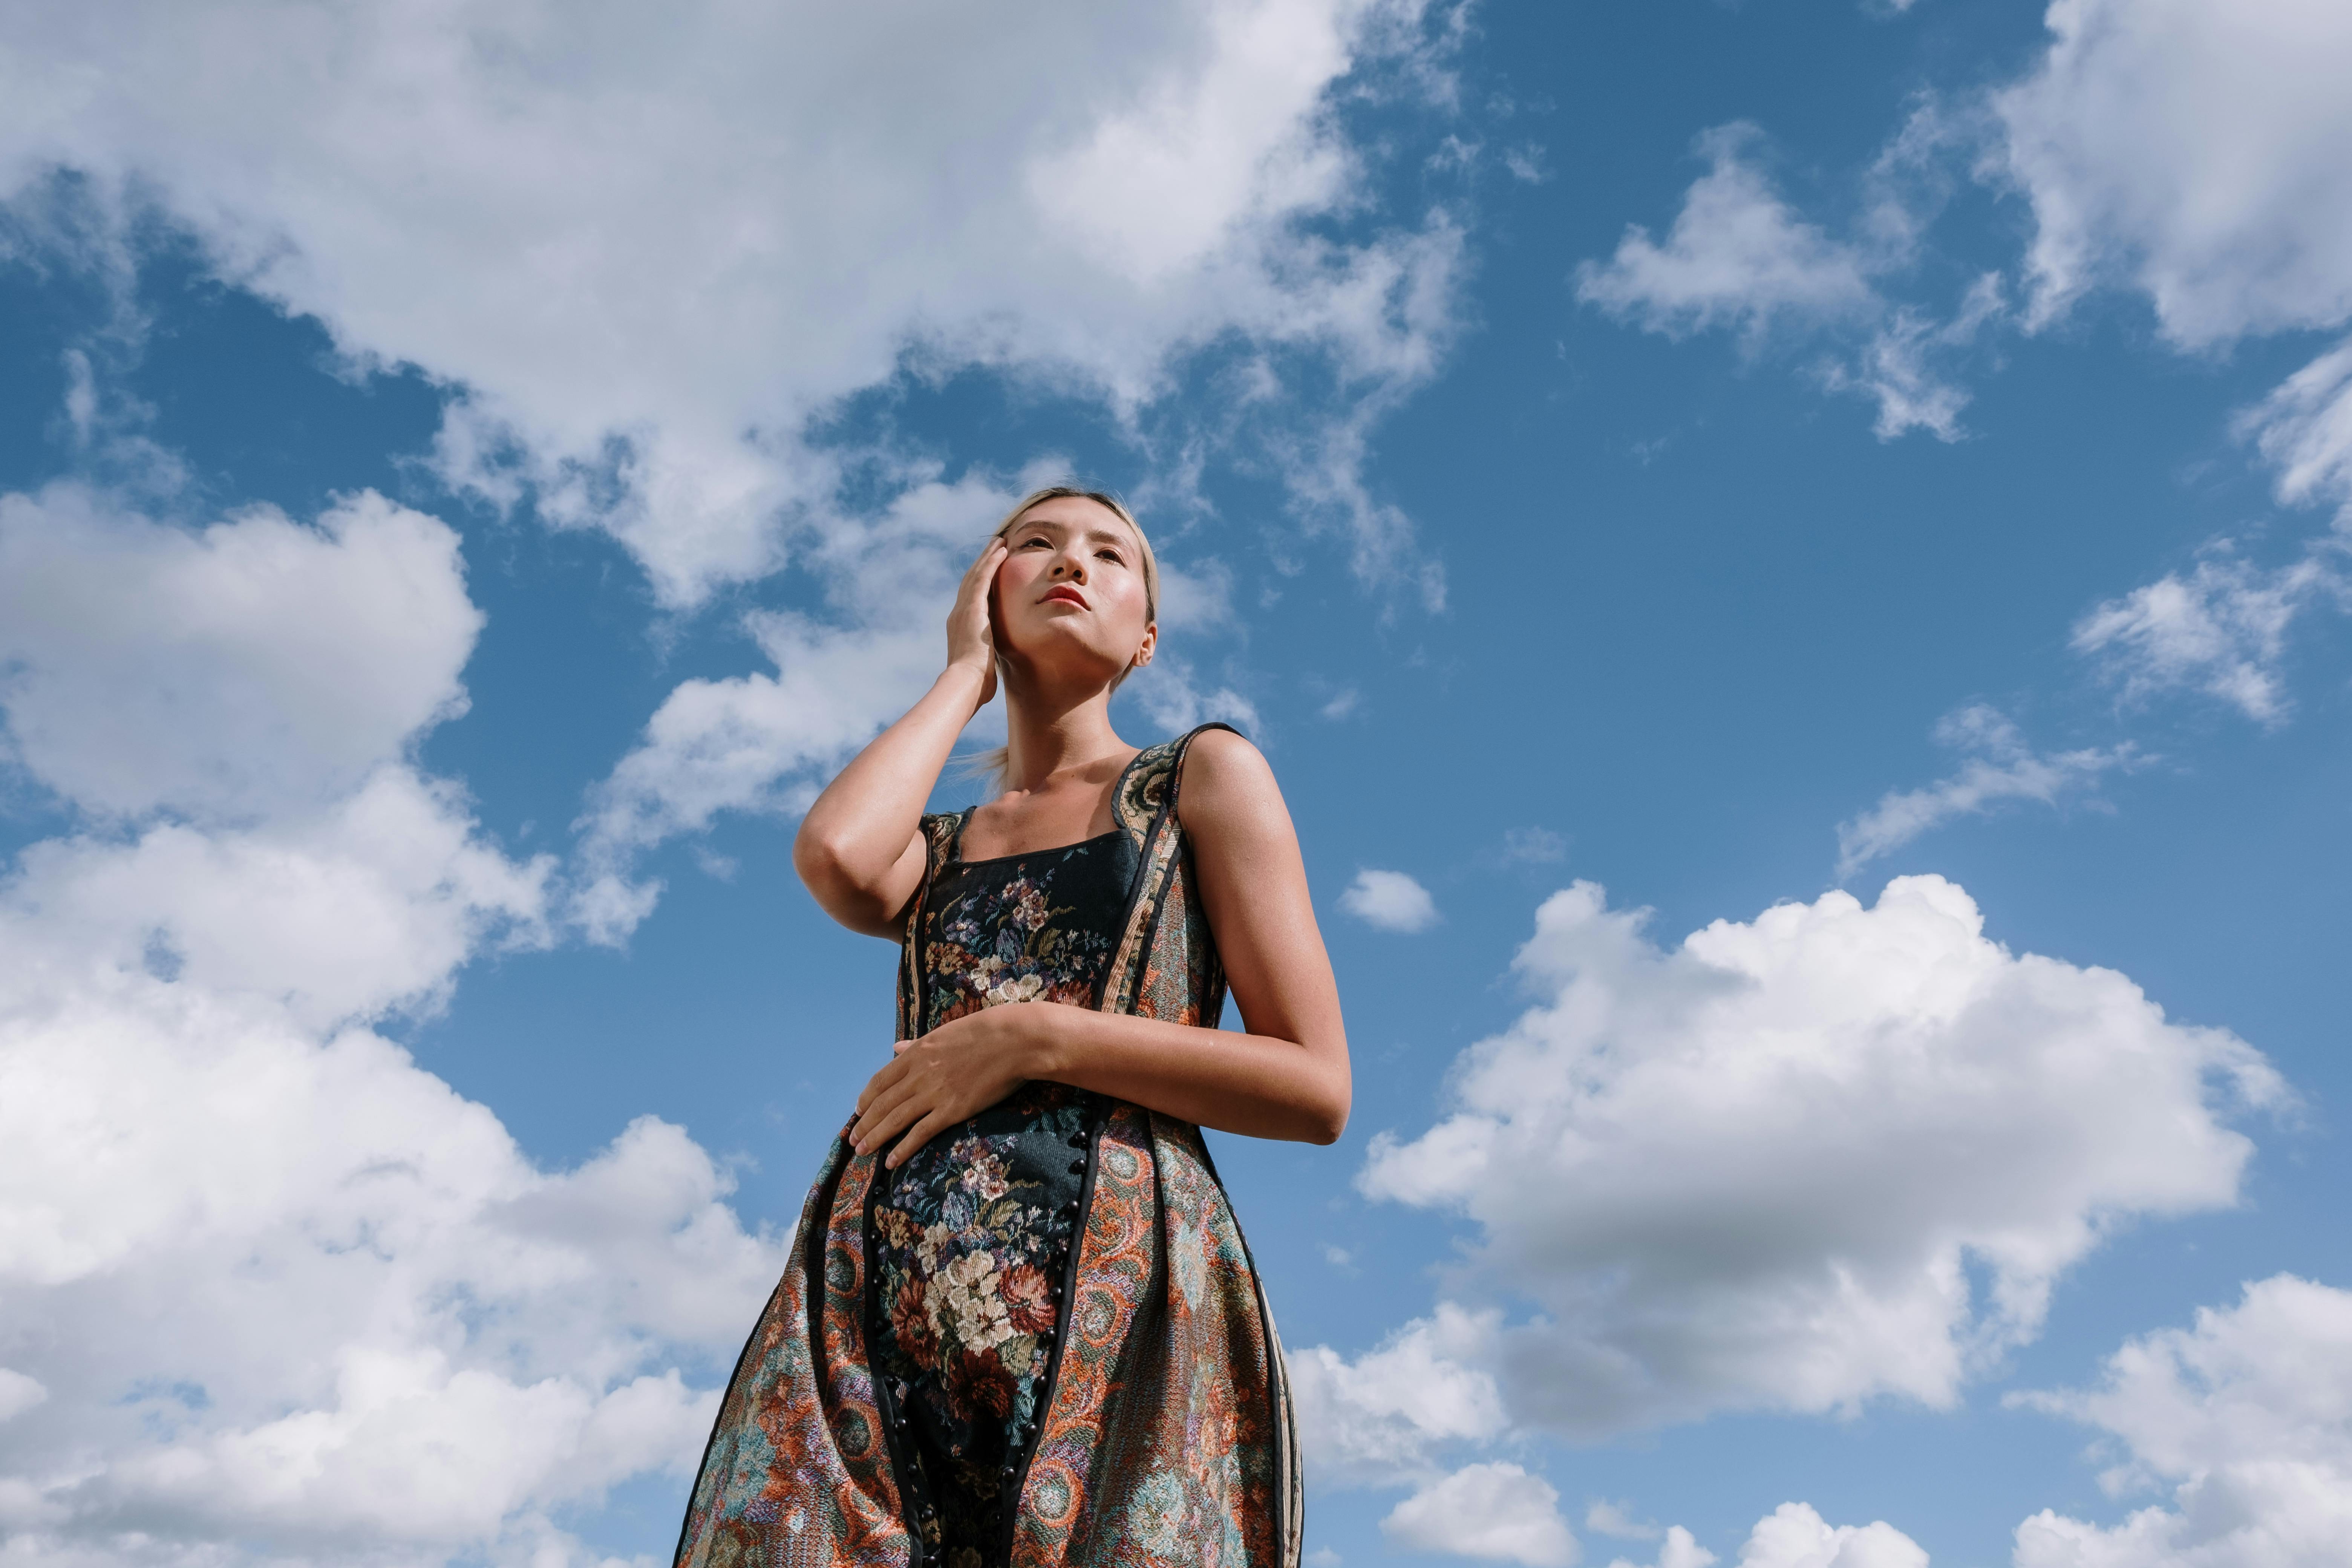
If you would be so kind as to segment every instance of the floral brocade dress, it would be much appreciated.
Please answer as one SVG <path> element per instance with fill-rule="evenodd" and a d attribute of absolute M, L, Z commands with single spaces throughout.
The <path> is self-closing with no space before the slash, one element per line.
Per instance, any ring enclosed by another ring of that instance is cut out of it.
<path fill-rule="evenodd" d="M 690 1502 L 677 1558 L 679 1568 L 897 1568 L 1102 1567 L 1297 1568 L 1301 1495 L 1288 1378 L 1254 1267 L 1197 1128 L 1125 1102 L 1040 1080 L 930 1142 L 895 1173 L 837 1140 L 808 1199 L 785 1272 L 732 1376 Z M 898 1016 L 902 1039 L 1003 1001 L 1047 1001 L 1215 1027 L 1224 984 L 1174 810 L 1189 735 L 1138 754 L 1114 790 L 1112 832 L 1061 848 L 971 863 L 960 856 L 966 813 L 924 819 L 929 858 L 902 946 Z"/>

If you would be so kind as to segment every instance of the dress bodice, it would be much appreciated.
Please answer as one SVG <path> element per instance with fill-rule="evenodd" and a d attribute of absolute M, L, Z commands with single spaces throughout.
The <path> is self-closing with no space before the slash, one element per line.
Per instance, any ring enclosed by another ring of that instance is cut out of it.
<path fill-rule="evenodd" d="M 1063 847 L 966 862 L 959 852 L 968 813 L 957 823 L 949 858 L 931 879 L 911 956 L 920 978 L 919 1029 L 922 1033 L 985 1006 L 1009 1002 L 1043 1000 L 1097 1007 L 1134 880 L 1136 853 L 1129 835 L 1119 829 Z"/>

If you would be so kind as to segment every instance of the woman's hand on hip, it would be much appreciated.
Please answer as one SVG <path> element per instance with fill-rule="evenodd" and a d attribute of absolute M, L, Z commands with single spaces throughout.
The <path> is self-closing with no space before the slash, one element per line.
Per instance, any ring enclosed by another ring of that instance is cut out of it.
<path fill-rule="evenodd" d="M 946 1023 L 917 1040 L 899 1043 L 892 1060 L 871 1078 L 857 1100 L 857 1118 L 848 1135 L 855 1151 L 862 1155 L 898 1139 L 884 1163 L 897 1169 L 941 1131 L 952 1128 L 1003 1100 L 1032 1075 L 1028 1069 L 1041 1011 L 1061 1004 L 1034 1002 L 1001 1004 Z"/>

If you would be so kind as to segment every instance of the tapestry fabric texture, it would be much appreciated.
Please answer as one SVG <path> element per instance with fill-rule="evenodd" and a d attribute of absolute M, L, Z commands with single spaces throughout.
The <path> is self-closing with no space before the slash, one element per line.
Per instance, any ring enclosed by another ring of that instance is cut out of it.
<path fill-rule="evenodd" d="M 682 1568 L 1298 1568 L 1302 1497 L 1290 1389 L 1279 1342 L 1246 1246 L 1197 1128 L 1171 1117 L 1060 1085 L 1035 1083 L 932 1142 L 894 1173 L 835 1139 L 804 1206 L 786 1268 L 731 1377 L 694 1489 L 676 1558 Z M 968 813 L 926 817 L 927 876 L 908 916 L 898 983 L 898 1037 L 908 1040 L 977 1008 L 1006 1001 L 1051 1001 L 1215 1028 L 1225 985 L 1175 809 L 1183 758 L 1197 731 L 1139 753 L 1114 791 L 1112 833 L 1059 849 L 966 863 L 959 852 Z"/>

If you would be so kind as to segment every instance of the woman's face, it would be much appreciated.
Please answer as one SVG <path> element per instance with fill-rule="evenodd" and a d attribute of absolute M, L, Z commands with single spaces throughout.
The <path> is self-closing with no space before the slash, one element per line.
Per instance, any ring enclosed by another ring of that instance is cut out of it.
<path fill-rule="evenodd" d="M 997 575 L 992 608 L 999 649 L 1016 664 L 1049 679 L 1099 680 L 1107 685 L 1134 662 L 1148 662 L 1155 635 L 1149 622 L 1139 544 L 1132 530 L 1108 508 L 1081 497 L 1062 497 L 1037 503 L 1004 534 L 1009 552 Z"/>

